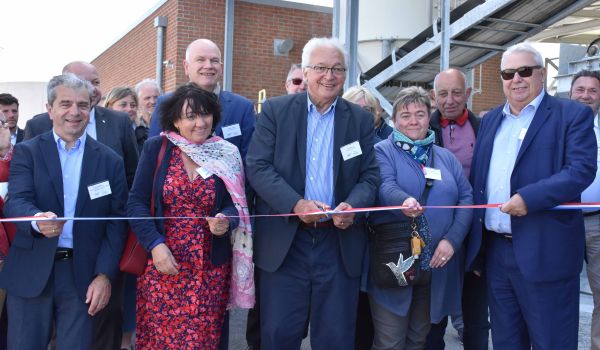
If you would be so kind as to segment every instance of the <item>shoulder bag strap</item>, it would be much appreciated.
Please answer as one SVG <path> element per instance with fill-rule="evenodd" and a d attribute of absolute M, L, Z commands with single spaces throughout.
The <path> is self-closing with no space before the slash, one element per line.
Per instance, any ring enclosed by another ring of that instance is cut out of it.
<path fill-rule="evenodd" d="M 166 149 L 167 143 L 167 139 L 164 135 L 163 138 L 162 143 L 157 159 L 156 166 L 153 177 L 152 195 L 151 198 L 150 210 L 151 216 L 154 216 L 155 207 L 154 206 L 154 200 L 155 196 L 154 191 L 155 185 L 154 187 L 154 182 L 156 178 L 156 175 L 164 157 Z"/>

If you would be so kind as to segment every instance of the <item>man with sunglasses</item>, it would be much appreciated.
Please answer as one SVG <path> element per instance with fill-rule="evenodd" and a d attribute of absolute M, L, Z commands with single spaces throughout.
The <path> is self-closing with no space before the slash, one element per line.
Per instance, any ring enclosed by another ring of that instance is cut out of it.
<path fill-rule="evenodd" d="M 600 210 L 596 209 L 584 210 L 584 218 L 586 242 L 586 271 L 593 297 L 594 303 L 594 308 L 592 316 L 591 335 L 591 349 L 596 350 L 600 350 Z M 594 133 L 599 147 L 598 154 L 600 154 L 600 129 L 599 125 L 600 95 L 600 72 L 594 71 L 582 70 L 573 76 L 569 97 L 590 107 L 595 114 L 594 119 Z M 599 165 L 594 181 L 582 194 L 582 202 L 600 202 L 600 167 Z"/>
<path fill-rule="evenodd" d="M 555 206 L 569 202 L 579 202 L 582 191 L 593 181 L 596 171 L 596 141 L 593 131 L 593 115 L 591 109 L 576 102 L 552 97 L 545 92 L 543 60 L 539 52 L 528 43 L 521 43 L 508 48 L 501 59 L 501 74 L 503 90 L 508 102 L 489 112 L 482 121 L 474 153 L 471 172 L 475 204 L 494 204 L 486 209 L 475 209 L 467 252 L 467 268 L 471 267 L 481 248 L 485 258 L 493 344 L 495 349 L 576 349 L 578 345 L 579 285 L 579 274 L 582 268 L 585 241 L 583 216 L 580 210 L 551 210 Z"/>
<path fill-rule="evenodd" d="M 301 64 L 292 64 L 292 65 L 288 73 L 285 86 L 287 94 L 293 94 L 306 91 L 306 84 L 304 80 Z"/>

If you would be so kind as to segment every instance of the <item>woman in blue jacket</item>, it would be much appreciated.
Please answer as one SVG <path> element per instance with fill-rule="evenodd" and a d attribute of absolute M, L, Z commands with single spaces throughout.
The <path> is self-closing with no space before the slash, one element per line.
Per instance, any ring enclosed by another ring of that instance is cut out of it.
<path fill-rule="evenodd" d="M 464 267 L 462 245 L 470 224 L 472 213 L 470 209 L 424 209 L 419 201 L 428 182 L 430 186 L 426 205 L 467 205 L 472 203 L 472 189 L 457 158 L 449 151 L 434 144 L 435 134 L 429 129 L 430 111 L 430 101 L 426 91 L 418 87 L 409 87 L 400 92 L 394 105 L 393 113 L 394 131 L 387 139 L 377 144 L 375 148 L 381 176 L 381 184 L 378 195 L 378 206 L 407 206 L 405 210 L 381 211 L 372 213 L 369 219 L 375 236 L 380 232 L 395 230 L 400 224 L 414 220 L 419 224 L 421 237 L 425 243 L 419 258 L 415 263 L 419 264 L 420 276 L 417 283 L 411 286 L 389 288 L 379 286 L 370 275 L 367 284 L 375 331 L 373 349 L 424 349 L 431 322 L 439 322 L 444 316 L 461 313 L 461 296 Z"/>

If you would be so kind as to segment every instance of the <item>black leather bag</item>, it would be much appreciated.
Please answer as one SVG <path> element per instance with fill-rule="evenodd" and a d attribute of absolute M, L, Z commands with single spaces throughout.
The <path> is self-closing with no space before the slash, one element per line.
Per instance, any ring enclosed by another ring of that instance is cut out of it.
<path fill-rule="evenodd" d="M 421 239 L 419 232 L 421 228 L 419 224 L 420 220 L 413 218 L 411 222 L 397 222 L 372 226 L 370 228 L 370 239 L 371 243 L 369 272 L 374 282 L 378 287 L 385 288 L 394 288 L 410 286 L 419 283 L 419 278 L 422 274 L 420 267 L 419 254 L 413 254 L 412 240 L 417 237 L 420 245 Z M 420 204 L 425 205 L 434 180 L 426 179 L 426 185 L 422 194 Z M 433 154 L 430 160 L 433 167 Z"/>
<path fill-rule="evenodd" d="M 378 287 L 385 288 L 396 288 L 400 287 L 411 286 L 417 282 L 421 271 L 418 256 L 412 254 L 411 240 L 416 234 L 418 238 L 418 224 L 415 219 L 411 222 L 400 222 L 373 226 L 371 229 L 372 245 L 370 263 L 370 273 L 374 282 Z"/>

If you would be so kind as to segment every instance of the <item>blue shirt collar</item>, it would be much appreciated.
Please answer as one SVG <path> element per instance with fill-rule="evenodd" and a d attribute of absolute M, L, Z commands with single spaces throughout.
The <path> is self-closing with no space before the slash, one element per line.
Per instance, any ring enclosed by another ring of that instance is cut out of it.
<path fill-rule="evenodd" d="M 58 136 L 53 128 L 52 130 L 53 136 L 58 148 L 61 150 L 65 150 L 66 152 L 66 142 L 59 137 L 61 136 Z M 84 130 L 84 132 L 80 138 L 76 141 L 74 146 L 71 150 L 77 150 L 81 147 L 80 146 L 85 144 L 87 134 Z"/>
<path fill-rule="evenodd" d="M 540 93 L 528 104 L 523 108 L 519 114 L 522 114 L 525 110 L 530 109 L 532 109 L 532 113 L 535 114 L 545 94 L 545 89 L 542 89 Z M 504 104 L 503 111 L 504 116 L 508 116 L 509 115 L 514 116 L 511 111 L 510 108 L 508 101 Z"/>
<path fill-rule="evenodd" d="M 310 96 L 307 92 L 307 109 L 309 114 L 314 112 L 320 114 L 317 109 L 317 108 L 312 102 L 310 98 Z M 339 97 L 336 97 L 336 98 L 329 108 L 322 114 L 320 115 L 325 115 L 332 111 L 335 108 Z"/>

